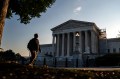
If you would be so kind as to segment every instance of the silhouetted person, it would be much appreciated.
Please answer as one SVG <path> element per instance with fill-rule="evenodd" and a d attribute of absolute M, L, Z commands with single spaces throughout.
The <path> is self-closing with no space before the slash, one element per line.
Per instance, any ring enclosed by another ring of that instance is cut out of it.
<path fill-rule="evenodd" d="M 33 65 L 39 51 L 41 52 L 40 49 L 38 37 L 38 34 L 34 34 L 34 38 L 31 39 L 28 44 L 27 47 L 29 50 L 31 54 L 30 61 L 28 65 L 32 66 Z"/>

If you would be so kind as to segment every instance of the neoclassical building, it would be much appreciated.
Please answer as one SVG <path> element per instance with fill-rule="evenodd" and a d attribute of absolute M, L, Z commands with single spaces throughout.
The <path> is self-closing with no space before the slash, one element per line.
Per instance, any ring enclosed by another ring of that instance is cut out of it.
<path fill-rule="evenodd" d="M 88 53 L 86 54 L 90 53 L 88 54 L 93 53 L 98 53 L 98 46 L 100 33 L 100 29 L 95 25 L 96 24 L 91 22 L 87 22 L 72 20 L 70 20 L 66 22 L 51 29 L 53 33 L 52 32 L 53 36 L 53 44 L 52 44 L 54 49 L 53 52 L 54 52 L 53 55 L 58 56 L 72 56 L 76 51 L 80 53 Z"/>
<path fill-rule="evenodd" d="M 79 60 L 79 66 L 84 66 L 82 65 L 86 63 L 86 59 L 95 59 L 95 57 L 97 57 L 101 55 L 103 55 L 107 53 L 119 53 L 120 51 L 120 39 L 118 38 L 107 39 L 106 36 L 106 31 L 107 30 L 98 28 L 96 24 L 92 22 L 88 22 L 75 20 L 69 20 L 51 29 L 53 38 L 52 40 L 52 44 L 49 44 L 41 45 L 42 54 L 43 56 L 48 55 L 53 57 L 57 57 L 58 59 L 58 60 L 62 61 L 62 59 L 67 58 L 70 60 L 68 61 L 72 61 L 72 59 L 74 59 L 78 58 Z"/>

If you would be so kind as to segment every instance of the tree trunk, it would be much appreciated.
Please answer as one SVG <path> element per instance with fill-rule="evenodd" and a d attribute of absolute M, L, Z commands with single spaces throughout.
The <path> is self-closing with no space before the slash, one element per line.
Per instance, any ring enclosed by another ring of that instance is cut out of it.
<path fill-rule="evenodd" d="M 0 10 L 0 47 L 1 45 L 2 37 L 4 26 L 6 16 L 9 4 L 9 1 L 11 0 L 2 0 L 2 8 Z M 0 2 L 0 4 L 1 4 L 1 3 Z"/>

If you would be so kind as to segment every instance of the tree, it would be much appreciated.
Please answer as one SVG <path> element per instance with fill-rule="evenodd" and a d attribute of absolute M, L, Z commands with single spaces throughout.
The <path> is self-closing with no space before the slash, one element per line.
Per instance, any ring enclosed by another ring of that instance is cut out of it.
<path fill-rule="evenodd" d="M 47 8 L 51 6 L 55 1 L 56 0 L 0 0 L 0 46 L 1 44 L 2 35 L 4 27 L 5 19 L 8 18 L 10 19 L 12 16 L 14 14 L 19 16 L 18 20 L 20 20 L 20 22 L 26 24 L 31 22 L 29 21 L 33 18 L 38 17 L 38 19 L 41 15 L 41 13 L 46 12 Z"/>

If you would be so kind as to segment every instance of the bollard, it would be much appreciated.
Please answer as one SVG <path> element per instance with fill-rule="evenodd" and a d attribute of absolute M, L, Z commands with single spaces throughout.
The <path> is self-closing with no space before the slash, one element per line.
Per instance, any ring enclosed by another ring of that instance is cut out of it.
<path fill-rule="evenodd" d="M 78 67 L 78 57 L 76 60 L 76 67 Z"/>
<path fill-rule="evenodd" d="M 54 67 L 58 66 L 57 65 L 57 60 L 55 56 L 54 63 Z"/>
<path fill-rule="evenodd" d="M 66 57 L 65 62 L 65 67 L 68 67 L 68 59 Z"/>
<path fill-rule="evenodd" d="M 46 65 L 46 58 L 44 58 L 43 65 Z"/>

